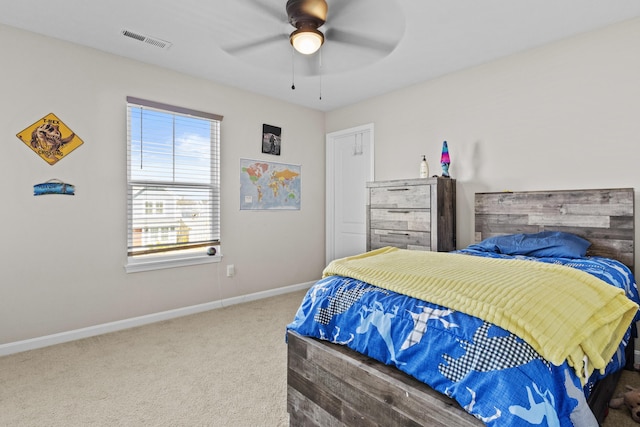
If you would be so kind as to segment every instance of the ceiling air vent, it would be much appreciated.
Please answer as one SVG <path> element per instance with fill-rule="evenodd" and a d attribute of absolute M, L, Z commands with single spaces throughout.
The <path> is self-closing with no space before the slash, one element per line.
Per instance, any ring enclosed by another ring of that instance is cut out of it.
<path fill-rule="evenodd" d="M 122 35 L 129 38 L 133 39 L 164 49 L 169 49 L 172 45 L 172 43 L 156 38 L 144 35 L 128 30 L 122 30 Z"/>

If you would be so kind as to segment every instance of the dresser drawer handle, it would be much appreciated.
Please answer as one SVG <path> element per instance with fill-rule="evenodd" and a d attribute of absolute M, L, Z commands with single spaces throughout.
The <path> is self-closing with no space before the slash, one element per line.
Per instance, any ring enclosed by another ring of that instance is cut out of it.
<path fill-rule="evenodd" d="M 407 191 L 410 189 L 408 188 L 394 188 L 390 189 L 387 189 L 387 191 Z"/>
<path fill-rule="evenodd" d="M 406 236 L 410 236 L 410 234 L 408 233 L 400 233 L 394 232 L 390 232 L 386 234 L 391 235 L 395 235 Z"/>
<path fill-rule="evenodd" d="M 388 210 L 388 213 L 400 213 L 407 214 L 411 212 L 407 210 L 406 210 Z"/>

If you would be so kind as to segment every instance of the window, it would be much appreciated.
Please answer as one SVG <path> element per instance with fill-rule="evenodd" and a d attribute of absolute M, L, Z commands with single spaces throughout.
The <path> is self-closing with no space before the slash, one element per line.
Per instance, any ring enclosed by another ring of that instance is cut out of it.
<path fill-rule="evenodd" d="M 207 248 L 215 247 L 218 255 L 220 242 L 220 201 L 219 168 L 220 124 L 223 116 L 186 109 L 127 96 L 128 150 L 127 184 L 128 188 L 128 254 L 127 271 L 130 272 L 219 260 L 219 256 L 212 257 L 207 255 Z"/>

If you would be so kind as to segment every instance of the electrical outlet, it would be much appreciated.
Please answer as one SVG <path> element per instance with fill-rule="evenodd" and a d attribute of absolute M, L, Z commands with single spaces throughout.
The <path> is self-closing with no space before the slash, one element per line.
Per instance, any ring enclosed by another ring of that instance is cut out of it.
<path fill-rule="evenodd" d="M 233 264 L 229 264 L 231 265 L 227 265 L 227 271 L 226 273 L 227 277 L 231 277 L 234 276 L 235 272 L 235 268 Z"/>

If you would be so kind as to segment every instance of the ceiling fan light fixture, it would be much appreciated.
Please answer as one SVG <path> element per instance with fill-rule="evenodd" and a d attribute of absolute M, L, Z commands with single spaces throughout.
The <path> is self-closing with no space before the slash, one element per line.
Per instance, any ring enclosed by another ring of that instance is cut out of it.
<path fill-rule="evenodd" d="M 321 47 L 324 42 L 324 34 L 315 28 L 299 28 L 290 34 L 290 42 L 297 51 L 303 54 L 308 55 L 315 53 Z"/>

